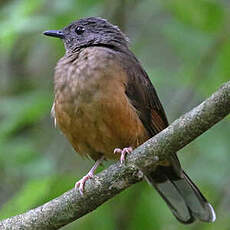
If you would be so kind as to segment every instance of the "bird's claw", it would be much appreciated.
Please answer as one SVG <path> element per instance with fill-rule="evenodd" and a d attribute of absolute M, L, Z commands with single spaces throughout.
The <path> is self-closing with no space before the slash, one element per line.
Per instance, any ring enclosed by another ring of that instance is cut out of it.
<path fill-rule="evenodd" d="M 75 186 L 75 190 L 79 190 L 79 191 L 82 196 L 84 192 L 84 188 L 86 181 L 92 178 L 93 178 L 94 174 L 90 172 L 81 179 L 77 182 L 76 182 Z"/>
<path fill-rule="evenodd" d="M 114 150 L 114 154 L 118 154 L 117 153 L 121 154 L 120 161 L 121 164 L 124 164 L 125 162 L 126 154 L 130 154 L 133 150 L 132 147 L 127 147 L 122 149 L 118 148 L 115 148 Z"/>

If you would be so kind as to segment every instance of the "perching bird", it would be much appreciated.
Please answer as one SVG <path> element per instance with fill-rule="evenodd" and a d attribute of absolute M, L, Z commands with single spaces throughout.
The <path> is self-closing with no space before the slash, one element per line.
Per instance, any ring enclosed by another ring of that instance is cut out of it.
<path fill-rule="evenodd" d="M 96 163 L 86 176 L 76 183 L 76 187 L 83 193 L 85 182 L 92 177 L 97 166 L 105 159 L 115 159 L 121 154 L 121 162 L 124 162 L 126 154 L 168 126 L 168 122 L 163 108 L 155 90 L 147 74 L 128 46 L 127 38 L 118 27 L 113 25 L 104 19 L 96 17 L 89 17 L 74 22 L 60 30 L 44 31 L 45 35 L 59 38 L 64 42 L 66 53 L 59 61 L 56 66 L 54 79 L 55 97 L 52 112 L 58 125 L 73 146 L 76 152 L 94 159 Z M 213 209 L 195 185 L 182 169 L 175 152 L 167 161 L 160 164 L 155 171 L 146 176 L 147 180 L 154 186 L 179 221 L 186 224 L 191 223 L 196 219 L 208 222 L 215 222 L 215 213 Z"/>

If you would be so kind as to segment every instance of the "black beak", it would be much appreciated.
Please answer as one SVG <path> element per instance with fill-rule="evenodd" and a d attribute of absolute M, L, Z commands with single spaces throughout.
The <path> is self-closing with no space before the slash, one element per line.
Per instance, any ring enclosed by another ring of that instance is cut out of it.
<path fill-rule="evenodd" d="M 42 33 L 47 36 L 55 37 L 63 39 L 64 37 L 64 33 L 60 30 L 49 30 Z"/>

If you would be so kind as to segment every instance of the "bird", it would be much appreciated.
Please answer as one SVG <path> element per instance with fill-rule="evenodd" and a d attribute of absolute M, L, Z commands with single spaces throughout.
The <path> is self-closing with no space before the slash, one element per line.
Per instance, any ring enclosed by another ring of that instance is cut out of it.
<path fill-rule="evenodd" d="M 116 26 L 105 19 L 98 17 L 88 17 L 74 21 L 62 29 L 58 30 L 47 30 L 42 34 L 63 40 L 66 53 L 58 62 L 55 68 L 54 79 L 54 102 L 51 112 L 58 126 L 72 145 L 77 153 L 95 160 L 95 164 L 85 176 L 74 185 L 83 195 L 85 182 L 93 177 L 96 169 L 104 160 L 119 159 L 123 165 L 127 154 L 131 154 L 134 149 L 164 129 L 169 125 L 165 112 L 155 89 L 146 72 L 139 61 L 129 47 L 129 41 L 126 35 Z M 192 223 L 196 220 L 207 222 L 214 222 L 216 218 L 215 212 L 213 208 L 182 168 L 176 153 L 172 153 L 168 159 L 160 163 L 154 171 L 145 176 L 146 180 L 156 189 L 174 215 L 181 223 L 188 224 Z"/>

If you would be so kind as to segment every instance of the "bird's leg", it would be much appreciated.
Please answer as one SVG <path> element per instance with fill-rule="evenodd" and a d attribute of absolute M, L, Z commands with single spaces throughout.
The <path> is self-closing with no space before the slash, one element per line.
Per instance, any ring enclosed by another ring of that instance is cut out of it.
<path fill-rule="evenodd" d="M 90 170 L 82 179 L 77 182 L 76 181 L 75 188 L 76 190 L 79 189 L 80 194 L 83 195 L 84 188 L 85 182 L 89 179 L 93 178 L 94 177 L 94 173 L 97 168 L 102 162 L 104 159 L 104 157 L 101 157 L 100 159 L 96 161 L 92 168 Z"/>
<path fill-rule="evenodd" d="M 114 154 L 118 154 L 117 153 L 121 154 L 120 161 L 121 165 L 122 164 L 125 162 L 126 154 L 128 154 L 132 152 L 133 151 L 132 147 L 127 147 L 122 149 L 118 148 L 115 148 L 114 150 Z"/>

